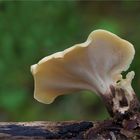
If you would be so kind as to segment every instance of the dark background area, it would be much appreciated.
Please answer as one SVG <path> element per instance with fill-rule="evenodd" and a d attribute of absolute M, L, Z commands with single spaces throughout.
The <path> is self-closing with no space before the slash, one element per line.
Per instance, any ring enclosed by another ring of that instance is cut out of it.
<path fill-rule="evenodd" d="M 125 0 L 121 1 L 101 1 L 33 1 L 7 1 L 1 0 L 0 3 L 0 121 L 23 121 L 46 120 L 51 120 L 55 121 L 60 120 L 100 120 L 109 117 L 107 112 L 102 102 L 98 96 L 88 91 L 58 97 L 55 102 L 49 105 L 42 104 L 36 101 L 33 97 L 33 78 L 30 71 L 30 66 L 38 62 L 42 58 L 48 55 L 65 49 L 75 44 L 80 43 L 85 41 L 90 32 L 96 29 L 105 29 L 112 32 L 129 41 L 135 46 L 136 52 L 135 58 L 129 70 L 134 70 L 136 74 L 135 78 L 133 81 L 133 87 L 138 96 L 140 96 L 140 29 L 140 2 L 128 1 Z"/>

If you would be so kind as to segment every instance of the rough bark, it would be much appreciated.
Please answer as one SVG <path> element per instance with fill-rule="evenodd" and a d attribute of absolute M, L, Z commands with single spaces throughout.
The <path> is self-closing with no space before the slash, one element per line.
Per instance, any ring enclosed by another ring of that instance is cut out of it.
<path fill-rule="evenodd" d="M 92 128 L 93 124 L 92 122 L 84 122 L 86 121 L 79 122 L 75 122 L 72 121 L 68 122 L 23 122 L 25 123 L 17 122 L 1 122 L 0 125 L 0 139 L 4 140 L 7 139 L 7 140 L 11 139 L 15 140 L 16 139 L 27 139 L 25 140 L 32 139 L 70 139 L 82 139 L 84 138 L 84 134 L 91 128 Z"/>
<path fill-rule="evenodd" d="M 73 140 L 78 139 L 83 139 L 88 140 L 86 139 L 103 140 L 109 140 L 107 139 L 114 140 L 139 140 L 140 138 L 140 130 L 139 126 L 140 122 L 140 119 L 134 119 L 136 118 L 140 118 L 140 114 L 136 114 L 136 116 L 130 120 L 125 119 L 122 124 L 120 121 L 108 120 L 101 122 L 80 121 L 80 122 L 75 121 L 65 122 L 21 122 L 1 122 L 0 125 L 0 139 L 5 140 L 5 139 L 9 140 L 14 139 L 12 140 L 21 139 L 27 139 L 25 140 L 37 139 L 41 140 L 42 139 L 69 139 Z"/>

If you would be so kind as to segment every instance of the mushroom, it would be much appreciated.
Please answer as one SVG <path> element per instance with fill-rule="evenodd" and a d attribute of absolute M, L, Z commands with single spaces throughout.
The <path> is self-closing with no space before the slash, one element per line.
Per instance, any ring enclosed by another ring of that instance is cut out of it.
<path fill-rule="evenodd" d="M 31 71 L 34 77 L 35 83 L 34 98 L 40 102 L 47 104 L 52 103 L 56 97 L 62 95 L 72 93 L 76 91 L 87 90 L 94 92 L 102 98 L 109 112 L 113 117 L 115 113 L 123 114 L 127 111 L 129 111 L 130 107 L 135 96 L 133 89 L 131 86 L 131 82 L 134 76 L 134 71 L 130 72 L 127 74 L 125 79 L 123 79 L 121 73 L 129 68 L 134 56 L 135 52 L 133 45 L 127 41 L 108 31 L 99 29 L 92 32 L 88 37 L 85 43 L 77 44 L 63 51 L 55 53 L 42 59 L 36 64 L 31 66 Z"/>

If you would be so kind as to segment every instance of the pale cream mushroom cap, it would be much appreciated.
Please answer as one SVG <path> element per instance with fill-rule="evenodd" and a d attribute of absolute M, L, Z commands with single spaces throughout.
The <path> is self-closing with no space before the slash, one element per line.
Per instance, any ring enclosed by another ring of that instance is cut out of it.
<path fill-rule="evenodd" d="M 58 52 L 52 55 L 48 56 L 44 58 L 36 64 L 31 67 L 31 71 L 34 77 L 35 82 L 35 86 L 34 97 L 40 102 L 48 104 L 54 101 L 57 96 L 70 93 L 77 91 L 84 90 L 90 90 L 96 92 L 97 95 L 106 94 L 109 89 L 110 85 L 116 85 L 118 80 L 121 80 L 121 72 L 127 70 L 133 59 L 135 52 L 133 45 L 127 41 L 122 39 L 116 35 L 110 32 L 103 30 L 94 30 L 89 36 L 86 42 L 79 44 L 77 44 L 61 52 Z"/>

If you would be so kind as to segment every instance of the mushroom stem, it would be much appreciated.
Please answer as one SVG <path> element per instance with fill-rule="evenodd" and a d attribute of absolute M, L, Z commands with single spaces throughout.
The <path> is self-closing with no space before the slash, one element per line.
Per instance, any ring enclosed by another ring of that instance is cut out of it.
<path fill-rule="evenodd" d="M 127 116 L 128 117 L 133 115 L 134 113 L 139 112 L 140 112 L 140 103 L 135 93 L 131 93 L 132 95 L 132 99 L 128 98 L 128 96 L 126 90 L 122 88 L 118 87 L 110 86 L 110 93 L 109 93 L 104 96 L 102 96 L 103 101 L 111 117 L 116 117 L 114 118 L 119 119 L 123 118 L 122 119 Z"/>

